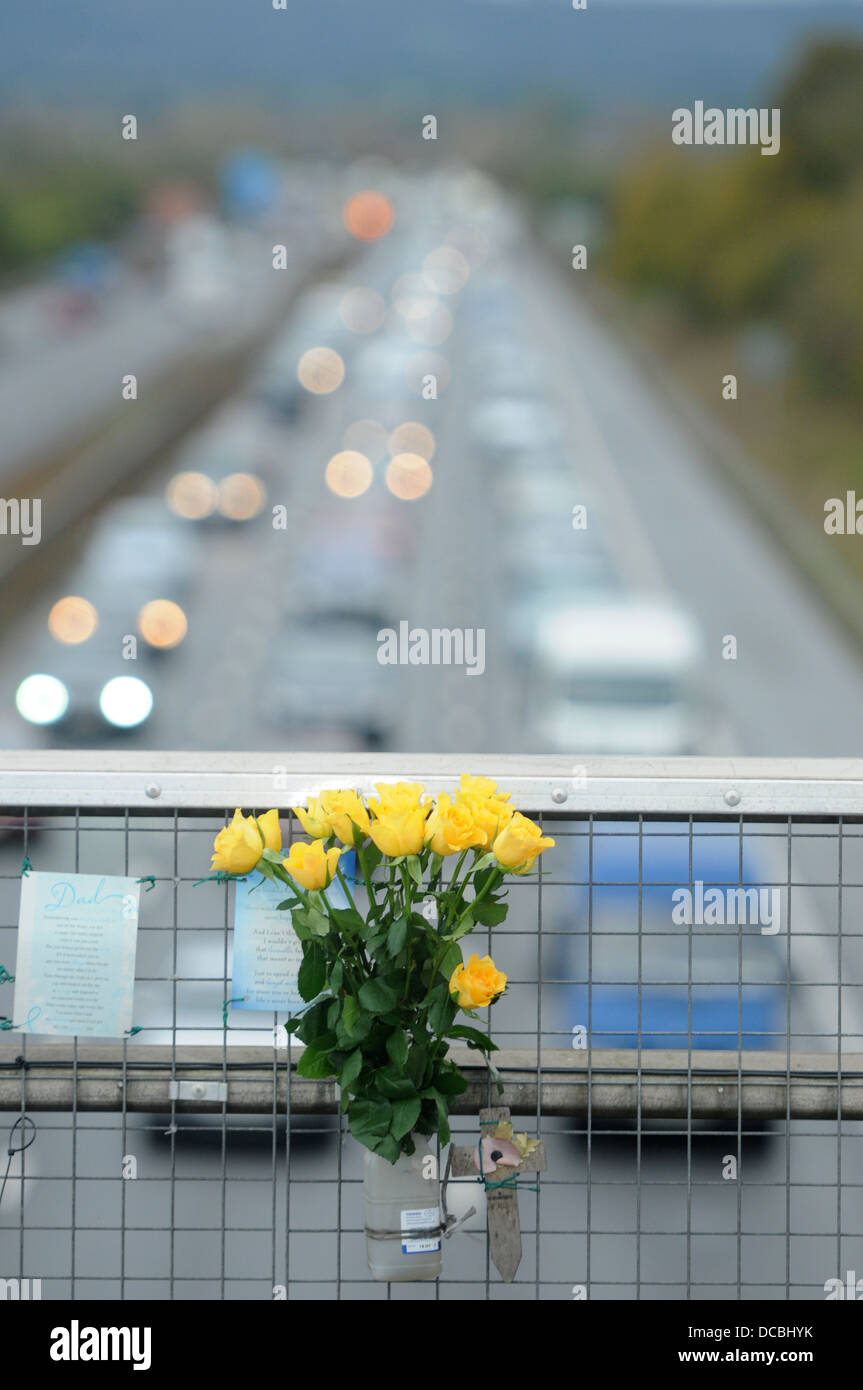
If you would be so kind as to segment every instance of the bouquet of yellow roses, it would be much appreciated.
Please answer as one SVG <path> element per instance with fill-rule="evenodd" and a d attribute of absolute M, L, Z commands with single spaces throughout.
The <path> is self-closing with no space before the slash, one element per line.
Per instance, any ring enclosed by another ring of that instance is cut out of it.
<path fill-rule="evenodd" d="M 501 885 L 507 872 L 522 876 L 533 871 L 540 854 L 555 843 L 534 822 L 517 812 L 490 779 L 463 775 L 456 795 L 427 796 L 419 783 L 376 784 L 377 797 L 364 800 L 353 790 L 325 791 L 294 811 L 311 841 L 294 843 L 284 858 L 277 811 L 255 818 L 236 812 L 232 823 L 217 835 L 212 867 L 231 877 L 257 870 L 289 889 L 280 907 L 289 913 L 303 952 L 297 988 L 307 1007 L 285 1025 L 305 1046 L 297 1070 L 305 1078 L 337 1078 L 351 1133 L 366 1147 L 392 1162 L 415 1151 L 412 1133 L 449 1140 L 449 1103 L 467 1084 L 448 1052 L 452 1040 L 490 1055 L 497 1047 L 485 1031 L 455 1022 L 459 1008 L 469 1015 L 495 1002 L 507 988 L 507 978 L 488 956 L 471 955 L 465 964 L 459 941 L 476 926 L 497 926 L 507 914 Z M 339 863 L 343 852 L 355 849 L 366 902 L 358 906 Z M 332 906 L 325 893 L 334 878 L 340 881 L 348 906 Z M 455 859 L 451 874 L 444 875 L 445 861 Z"/>

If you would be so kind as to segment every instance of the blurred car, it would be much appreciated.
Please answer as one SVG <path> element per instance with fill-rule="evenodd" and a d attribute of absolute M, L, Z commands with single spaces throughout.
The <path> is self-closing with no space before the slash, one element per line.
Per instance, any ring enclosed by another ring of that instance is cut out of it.
<path fill-rule="evenodd" d="M 475 442 L 490 462 L 518 451 L 537 451 L 552 447 L 560 442 L 562 432 L 560 420 L 555 410 L 541 398 L 522 395 L 501 395 L 484 401 L 473 411 L 470 421 L 470 429 Z"/>
<path fill-rule="evenodd" d="M 261 718 L 283 733 L 316 738 L 319 744 L 351 738 L 357 747 L 379 748 L 389 737 L 395 721 L 398 692 L 393 670 L 378 663 L 377 622 L 362 622 L 354 618 L 334 617 L 327 620 L 311 615 L 286 627 L 262 682 Z"/>
<path fill-rule="evenodd" d="M 534 467 L 528 466 L 517 473 L 504 475 L 493 485 L 493 493 L 497 507 L 504 518 L 516 520 L 554 519 L 563 520 L 569 526 L 573 507 L 578 502 L 585 503 L 584 490 L 573 470 L 544 469 L 541 456 Z"/>
<path fill-rule="evenodd" d="M 392 334 L 380 335 L 357 349 L 352 365 L 350 384 L 357 400 L 363 403 L 363 412 L 386 413 L 386 409 L 408 408 L 415 399 L 415 392 L 411 389 L 410 371 L 412 361 L 421 349 L 408 338 Z"/>
<path fill-rule="evenodd" d="M 392 623 L 397 596 L 407 577 L 407 568 L 415 546 L 414 530 L 410 522 L 387 511 L 358 511 L 349 513 L 325 511 L 319 514 L 300 542 L 296 551 L 294 572 L 286 589 L 284 603 L 286 617 L 301 611 L 322 621 L 344 618 L 365 622 L 376 630 Z"/>
<path fill-rule="evenodd" d="M 16 706 L 21 717 L 29 723 L 42 727 L 63 746 L 86 745 L 100 746 L 108 732 L 123 734 L 144 724 L 153 712 L 154 696 L 151 684 L 124 662 L 118 650 L 93 652 L 85 647 L 56 647 L 47 653 L 38 670 L 23 677 L 16 690 Z"/>
<path fill-rule="evenodd" d="M 286 328 L 273 342 L 262 357 L 248 384 L 248 393 L 251 399 L 261 402 L 280 419 L 294 422 L 313 395 L 301 382 L 298 375 L 298 367 L 304 352 L 317 347 L 329 348 L 343 358 L 351 337 L 338 312 L 344 289 L 334 285 L 317 285 L 305 292 L 294 305 Z"/>
<path fill-rule="evenodd" d="M 493 323 L 488 338 L 471 356 L 469 366 L 473 380 L 492 396 L 516 396 L 526 391 L 534 392 L 541 388 L 543 375 L 541 361 L 532 346 L 520 342 L 507 333 L 501 338 L 497 336 L 499 325 Z"/>
<path fill-rule="evenodd" d="M 568 515 L 564 514 L 561 518 L 548 518 L 508 528 L 502 539 L 501 563 L 504 583 L 515 601 L 533 600 L 535 596 L 568 590 L 570 603 L 591 591 L 614 590 L 618 584 L 616 569 L 595 532 L 573 533 Z M 546 598 L 546 610 L 551 606 Z"/>
<path fill-rule="evenodd" d="M 165 287 L 168 304 L 186 321 L 205 329 L 219 327 L 225 322 L 229 306 L 236 288 L 236 270 L 227 231 L 215 218 L 199 212 L 173 224 L 167 230 L 165 241 Z"/>
<path fill-rule="evenodd" d="M 601 1048 L 784 1049 L 787 1029 L 787 958 L 776 936 L 762 933 L 753 911 L 734 908 L 733 916 L 747 919 L 718 925 L 676 923 L 673 914 L 675 888 L 702 883 L 704 893 L 758 889 L 765 881 L 764 867 L 750 842 L 741 841 L 736 825 L 668 822 L 654 827 L 640 839 L 632 821 L 595 823 L 592 835 L 578 834 L 558 842 L 569 861 L 559 871 L 574 884 L 571 909 L 558 924 L 562 934 L 555 936 L 555 973 L 564 981 L 559 996 L 561 1031 L 585 1027 L 590 1045 Z"/>
<path fill-rule="evenodd" d="M 167 486 L 165 495 L 170 510 L 182 519 L 208 525 L 237 523 L 253 520 L 263 514 L 269 490 L 285 482 L 288 467 L 285 432 L 274 424 L 272 417 L 257 401 L 239 400 L 223 408 L 178 451 L 174 458 L 175 471 Z"/>
<path fill-rule="evenodd" d="M 51 277 L 51 292 L 47 300 L 56 323 L 71 327 L 94 316 L 101 308 L 105 299 L 117 286 L 121 277 L 119 258 L 111 248 L 101 243 L 90 242 L 71 247 L 53 265 Z"/>
<path fill-rule="evenodd" d="M 529 703 L 535 736 L 548 751 L 605 754 L 684 755 L 698 751 L 703 741 L 706 709 L 701 681 L 702 647 L 699 635 L 691 621 L 671 601 L 619 597 L 594 600 L 547 611 L 538 622 L 529 651 Z"/>
<path fill-rule="evenodd" d="M 145 669 L 148 660 L 174 650 L 185 638 L 187 621 L 180 601 L 184 599 L 197 567 L 197 537 L 172 516 L 160 498 L 141 497 L 118 500 L 101 513 L 79 565 L 67 578 L 68 591 L 51 609 L 48 628 L 54 640 L 46 640 L 36 669 L 24 674 L 17 687 L 16 706 L 23 720 L 80 744 L 98 743 L 109 729 L 124 732 L 141 726 L 151 715 L 154 703 L 153 674 Z"/>
<path fill-rule="evenodd" d="M 130 497 L 111 503 L 101 514 L 89 540 L 77 577 L 79 591 L 91 598 L 98 608 L 115 609 L 142 603 L 154 597 L 180 598 L 189 587 L 197 568 L 198 543 L 193 534 L 172 515 L 160 497 Z"/>

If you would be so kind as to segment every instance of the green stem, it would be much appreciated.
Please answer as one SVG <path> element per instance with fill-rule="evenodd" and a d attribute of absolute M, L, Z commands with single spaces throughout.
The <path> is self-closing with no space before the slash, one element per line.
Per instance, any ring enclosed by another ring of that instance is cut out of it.
<path fill-rule="evenodd" d="M 457 862 L 449 887 L 450 894 L 458 886 L 455 896 L 448 909 L 446 922 L 440 928 L 441 934 L 444 933 L 452 918 L 462 904 L 464 892 L 470 880 L 473 864 L 469 866 L 460 885 L 458 882 L 458 873 L 465 858 L 469 851 L 465 849 L 461 853 Z M 475 849 L 474 854 L 474 862 L 476 862 L 477 854 Z"/>
<path fill-rule="evenodd" d="M 375 895 L 371 876 L 367 869 L 363 846 L 355 846 L 358 860 L 362 873 L 363 879 L 371 906 L 376 910 L 377 902 Z"/>
<path fill-rule="evenodd" d="M 463 912 L 459 915 L 454 924 L 454 929 L 456 929 L 465 916 L 483 900 L 489 890 L 499 882 L 504 876 L 502 871 L 496 868 L 489 876 L 481 891 L 477 894 L 471 902 L 467 904 Z"/>

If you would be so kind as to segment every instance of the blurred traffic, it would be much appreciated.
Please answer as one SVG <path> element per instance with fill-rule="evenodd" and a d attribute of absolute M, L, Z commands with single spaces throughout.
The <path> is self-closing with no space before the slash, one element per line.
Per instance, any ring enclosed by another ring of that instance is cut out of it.
<path fill-rule="evenodd" d="M 422 179 L 384 167 L 374 188 L 355 188 L 365 171 L 280 171 L 247 155 L 226 169 L 227 209 L 219 221 L 177 190 L 165 192 L 129 243 L 175 324 L 191 321 L 200 335 L 225 334 L 252 286 L 260 299 L 278 278 L 268 243 L 286 202 L 291 208 L 297 292 L 235 391 L 154 466 L 139 492 L 106 501 L 83 530 L 75 561 L 34 601 L 23 635 L 8 645 L 2 670 L 8 743 L 89 746 L 111 735 L 141 746 L 227 746 L 237 744 L 236 709 L 244 708 L 241 742 L 253 747 L 400 748 L 413 737 L 404 713 L 422 707 L 428 743 L 443 745 L 441 712 L 450 700 L 469 746 L 549 751 L 682 753 L 707 749 L 699 633 L 668 592 L 654 593 L 654 574 L 625 575 L 607 541 L 601 489 L 585 476 L 576 429 L 548 375 L 548 347 L 529 329 L 516 285 L 529 231 L 517 203 L 478 170 L 456 168 Z M 463 670 L 380 661 L 381 634 L 406 621 L 410 630 L 482 628 L 493 651 L 481 696 Z M 84 353 L 112 289 L 100 256 L 83 248 L 71 258 L 77 292 L 91 296 L 69 349 Z M 302 185 L 318 199 L 298 207 L 277 191 Z M 323 247 L 342 268 L 318 279 Z M 470 518 L 470 544 L 457 541 L 456 514 Z M 114 275 L 133 283 L 145 272 L 126 265 Z"/>

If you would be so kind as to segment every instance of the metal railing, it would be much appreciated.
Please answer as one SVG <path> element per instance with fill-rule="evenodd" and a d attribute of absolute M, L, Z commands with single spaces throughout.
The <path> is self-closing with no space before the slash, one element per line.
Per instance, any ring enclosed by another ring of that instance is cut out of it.
<path fill-rule="evenodd" d="M 285 831 L 298 833 L 289 808 L 330 785 L 372 792 L 375 780 L 420 780 L 431 793 L 452 789 L 463 769 L 491 776 L 557 838 L 539 877 L 510 881 L 508 920 L 468 939 L 508 971 L 511 988 L 492 1013 L 507 1103 L 523 1128 L 545 1139 L 549 1167 L 520 1198 L 525 1254 L 514 1288 L 521 1297 L 824 1297 L 825 1282 L 863 1265 L 863 918 L 863 761 L 594 759 L 575 764 L 555 758 L 27 752 L 0 757 L 0 961 L 14 969 L 20 867 L 146 876 L 154 886 L 141 897 L 133 1039 L 117 1042 L 45 1041 L 11 1030 L 0 1046 L 0 1111 L 33 1120 L 37 1138 L 12 1165 L 0 1207 L 0 1277 L 41 1279 L 42 1297 L 392 1297 L 392 1288 L 374 1284 L 365 1266 L 361 1208 L 361 1150 L 347 1137 L 333 1084 L 297 1078 L 279 1014 L 230 1014 L 230 890 L 204 877 L 213 833 L 234 808 L 282 808 Z M 488 1262 L 481 1212 L 445 1245 L 444 1275 L 436 1285 L 396 1288 L 400 1296 L 497 1297 L 505 1290 Z M 478 1108 L 492 1099 L 487 1074 L 473 1053 L 456 1053 L 470 1084 L 454 1109 L 454 1137 L 470 1143 Z M 713 889 L 724 912 L 746 920 L 707 920 L 703 899 Z M 673 921 L 674 894 L 688 894 L 690 921 Z M 758 892 L 777 894 L 762 921 Z"/>

